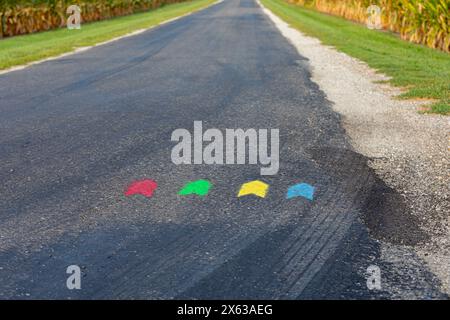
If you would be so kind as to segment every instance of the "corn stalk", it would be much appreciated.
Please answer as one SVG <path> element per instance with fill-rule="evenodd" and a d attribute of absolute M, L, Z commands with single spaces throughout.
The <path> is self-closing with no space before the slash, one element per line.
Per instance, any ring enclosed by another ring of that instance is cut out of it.
<path fill-rule="evenodd" d="M 67 7 L 74 4 L 81 8 L 83 22 L 91 22 L 134 13 L 154 9 L 166 4 L 185 1 L 187 0 L 46 0 L 0 0 L 0 37 L 5 37 L 42 31 L 66 26 L 67 15 L 66 12 Z"/>
<path fill-rule="evenodd" d="M 382 25 L 384 29 L 393 31 L 399 33 L 401 38 L 412 42 L 426 45 L 430 47 L 450 52 L 450 0 L 288 0 L 291 2 L 323 12 L 343 17 L 347 19 L 363 23 L 367 20 L 367 7 L 371 5 L 377 5 L 382 9 L 381 13 Z"/>

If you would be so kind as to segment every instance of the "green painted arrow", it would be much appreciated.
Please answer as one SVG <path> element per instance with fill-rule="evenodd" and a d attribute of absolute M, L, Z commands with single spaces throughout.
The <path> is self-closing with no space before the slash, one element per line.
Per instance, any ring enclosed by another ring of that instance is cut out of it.
<path fill-rule="evenodd" d="M 208 194 L 209 190 L 212 186 L 212 185 L 209 181 L 205 180 L 195 180 L 197 181 L 190 182 L 186 184 L 185 185 L 178 193 L 178 195 L 184 195 L 195 194 L 200 196 L 204 196 Z"/>

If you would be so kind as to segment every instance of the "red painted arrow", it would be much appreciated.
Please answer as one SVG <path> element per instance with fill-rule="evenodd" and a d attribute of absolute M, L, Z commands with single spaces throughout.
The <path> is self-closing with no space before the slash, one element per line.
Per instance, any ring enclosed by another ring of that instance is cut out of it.
<path fill-rule="evenodd" d="M 153 194 L 154 191 L 157 187 L 157 183 L 154 181 L 149 179 L 145 179 L 143 180 L 139 180 L 134 182 L 130 184 L 125 192 L 125 196 L 130 196 L 138 194 L 140 194 L 146 197 L 150 198 Z"/>

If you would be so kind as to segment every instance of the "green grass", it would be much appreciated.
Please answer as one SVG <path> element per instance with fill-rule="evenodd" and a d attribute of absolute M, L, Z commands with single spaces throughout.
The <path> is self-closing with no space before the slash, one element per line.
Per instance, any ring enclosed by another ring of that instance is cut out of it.
<path fill-rule="evenodd" d="M 435 99 L 435 103 L 431 104 L 431 112 L 446 114 L 450 114 L 450 54 L 407 42 L 402 40 L 396 35 L 388 32 L 371 30 L 362 25 L 340 18 L 288 3 L 283 0 L 261 0 L 262 4 L 290 25 L 304 33 L 320 39 L 324 44 L 333 46 L 342 52 L 366 62 L 369 66 L 391 77 L 391 84 L 407 89 L 401 98 L 416 98 Z"/>
<path fill-rule="evenodd" d="M 13 37 L 0 40 L 0 70 L 65 53 L 72 51 L 78 47 L 90 46 L 131 32 L 139 29 L 152 27 L 164 21 L 180 16 L 189 12 L 199 10 L 215 2 L 215 0 L 197 0 L 167 5 L 155 10 L 130 15 L 81 25 L 81 29 L 77 30 L 69 30 L 66 28 L 32 34 Z"/>

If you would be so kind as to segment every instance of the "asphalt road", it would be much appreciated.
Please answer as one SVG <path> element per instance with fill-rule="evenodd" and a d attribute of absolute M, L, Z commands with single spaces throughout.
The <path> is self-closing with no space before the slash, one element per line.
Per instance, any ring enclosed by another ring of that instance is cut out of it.
<path fill-rule="evenodd" d="M 401 197 L 379 180 L 368 166 L 366 158 L 354 152 L 342 127 L 340 118 L 322 92 L 311 80 L 307 62 L 276 29 L 253 0 L 227 0 L 202 11 L 140 34 L 75 54 L 0 76 L 0 298 L 266 298 L 273 299 L 338 298 L 443 297 L 438 289 L 439 283 L 408 247 L 427 240 L 407 214 Z M 258 165 L 174 165 L 171 161 L 171 132 L 179 127 L 192 130 L 194 120 L 202 120 L 204 128 L 278 128 L 280 132 L 280 170 L 276 176 L 260 176 Z M 159 182 L 153 198 L 124 197 L 124 190 L 131 181 L 149 177 Z M 214 186 L 206 197 L 181 197 L 176 194 L 187 181 L 209 179 Z M 236 197 L 241 184 L 257 178 L 270 184 L 268 197 Z M 285 199 L 286 188 L 298 182 L 307 182 L 317 189 L 313 202 L 303 198 Z M 380 266 L 382 275 L 382 290 L 367 290 L 366 268 L 371 265 Z M 82 268 L 81 290 L 68 290 L 66 268 L 74 264 Z"/>

